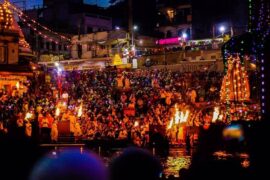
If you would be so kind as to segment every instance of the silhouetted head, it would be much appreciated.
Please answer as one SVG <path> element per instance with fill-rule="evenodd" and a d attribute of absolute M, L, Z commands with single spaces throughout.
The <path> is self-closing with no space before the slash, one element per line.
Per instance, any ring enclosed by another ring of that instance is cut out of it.
<path fill-rule="evenodd" d="M 95 155 L 89 152 L 84 152 L 83 154 L 79 151 L 69 150 L 59 154 L 59 156 L 50 157 L 46 157 L 41 160 L 35 167 L 30 177 L 30 180 L 58 180 L 62 179 L 69 180 L 107 180 L 108 178 L 106 169 L 104 165 L 99 158 Z"/>
<path fill-rule="evenodd" d="M 139 179 L 155 180 L 159 179 L 160 174 L 162 171 L 161 163 L 148 152 L 141 149 L 133 148 L 128 148 L 117 158 L 110 164 L 111 176 L 112 180 L 141 180 Z"/>

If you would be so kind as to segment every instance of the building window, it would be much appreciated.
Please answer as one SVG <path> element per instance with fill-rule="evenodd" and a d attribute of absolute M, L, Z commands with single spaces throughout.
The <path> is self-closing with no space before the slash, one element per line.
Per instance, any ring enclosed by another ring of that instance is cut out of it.
<path fill-rule="evenodd" d="M 169 9 L 167 10 L 167 14 L 168 16 L 170 21 L 173 21 L 175 15 L 175 11 L 173 9 Z"/>

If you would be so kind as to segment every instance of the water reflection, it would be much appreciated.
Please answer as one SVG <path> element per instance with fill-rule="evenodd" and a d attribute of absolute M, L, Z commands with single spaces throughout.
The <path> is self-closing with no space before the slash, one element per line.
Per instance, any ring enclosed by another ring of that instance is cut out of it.
<path fill-rule="evenodd" d="M 174 175 L 175 177 L 179 177 L 179 170 L 183 169 L 184 168 L 188 169 L 191 163 L 191 156 L 186 153 L 185 149 L 179 148 L 172 148 L 174 149 L 170 149 L 169 154 L 167 158 L 160 158 L 161 161 L 163 166 L 164 172 L 165 176 Z"/>
<path fill-rule="evenodd" d="M 163 157 L 157 156 L 160 160 L 162 164 L 163 168 L 163 172 L 166 177 L 167 177 L 170 175 L 174 175 L 175 177 L 179 177 L 179 170 L 180 170 L 184 168 L 189 168 L 189 167 L 191 163 L 191 156 L 186 153 L 185 149 L 181 148 L 171 148 L 167 157 Z M 103 156 L 104 162 L 108 165 L 111 161 L 112 159 L 118 156 L 122 153 L 122 149 L 118 149 L 113 152 L 112 151 L 109 153 L 102 153 L 102 158 Z"/>
<path fill-rule="evenodd" d="M 163 167 L 163 173 L 167 178 L 169 175 L 173 175 L 175 177 L 179 177 L 179 171 L 184 168 L 187 169 L 190 167 L 191 163 L 191 155 L 187 153 L 186 152 L 185 148 L 170 148 L 168 156 L 166 157 L 157 156 L 161 162 Z M 242 167 L 247 168 L 250 166 L 249 155 L 246 153 L 229 153 L 225 151 L 218 151 L 213 154 L 213 156 L 218 160 L 224 160 L 233 158 L 234 159 L 238 159 L 242 166 Z M 115 149 L 105 150 L 100 148 L 98 149 L 93 149 L 91 150 L 95 152 L 101 156 L 107 166 L 114 158 L 115 158 L 119 156 L 123 151 L 123 149 Z M 59 153 L 60 153 L 66 149 L 62 147 L 54 150 L 52 155 L 54 156 Z M 82 153 L 84 152 L 82 146 L 80 149 Z"/>

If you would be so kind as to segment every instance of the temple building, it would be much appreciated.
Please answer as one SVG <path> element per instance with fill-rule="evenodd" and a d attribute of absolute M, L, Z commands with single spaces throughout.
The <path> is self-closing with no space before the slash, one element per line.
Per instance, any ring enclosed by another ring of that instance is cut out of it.
<path fill-rule="evenodd" d="M 31 50 L 29 44 L 25 41 L 24 36 L 21 29 L 17 23 L 14 17 L 12 12 L 9 8 L 9 4 L 6 0 L 3 4 L 0 4 L 0 64 L 0 91 L 10 94 L 15 91 L 19 94 L 21 94 L 27 90 L 26 85 L 28 76 L 33 76 L 33 71 L 36 67 L 31 64 L 28 58 L 32 58 Z"/>

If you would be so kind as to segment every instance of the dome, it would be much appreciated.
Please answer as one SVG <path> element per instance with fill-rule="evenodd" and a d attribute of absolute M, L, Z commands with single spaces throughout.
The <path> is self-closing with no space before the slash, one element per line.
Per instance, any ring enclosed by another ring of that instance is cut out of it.
<path fill-rule="evenodd" d="M 2 3 L 4 4 L 0 4 L 0 30 L 11 30 L 13 26 L 12 27 L 13 23 L 13 16 L 12 12 L 9 8 L 7 3 Z"/>

